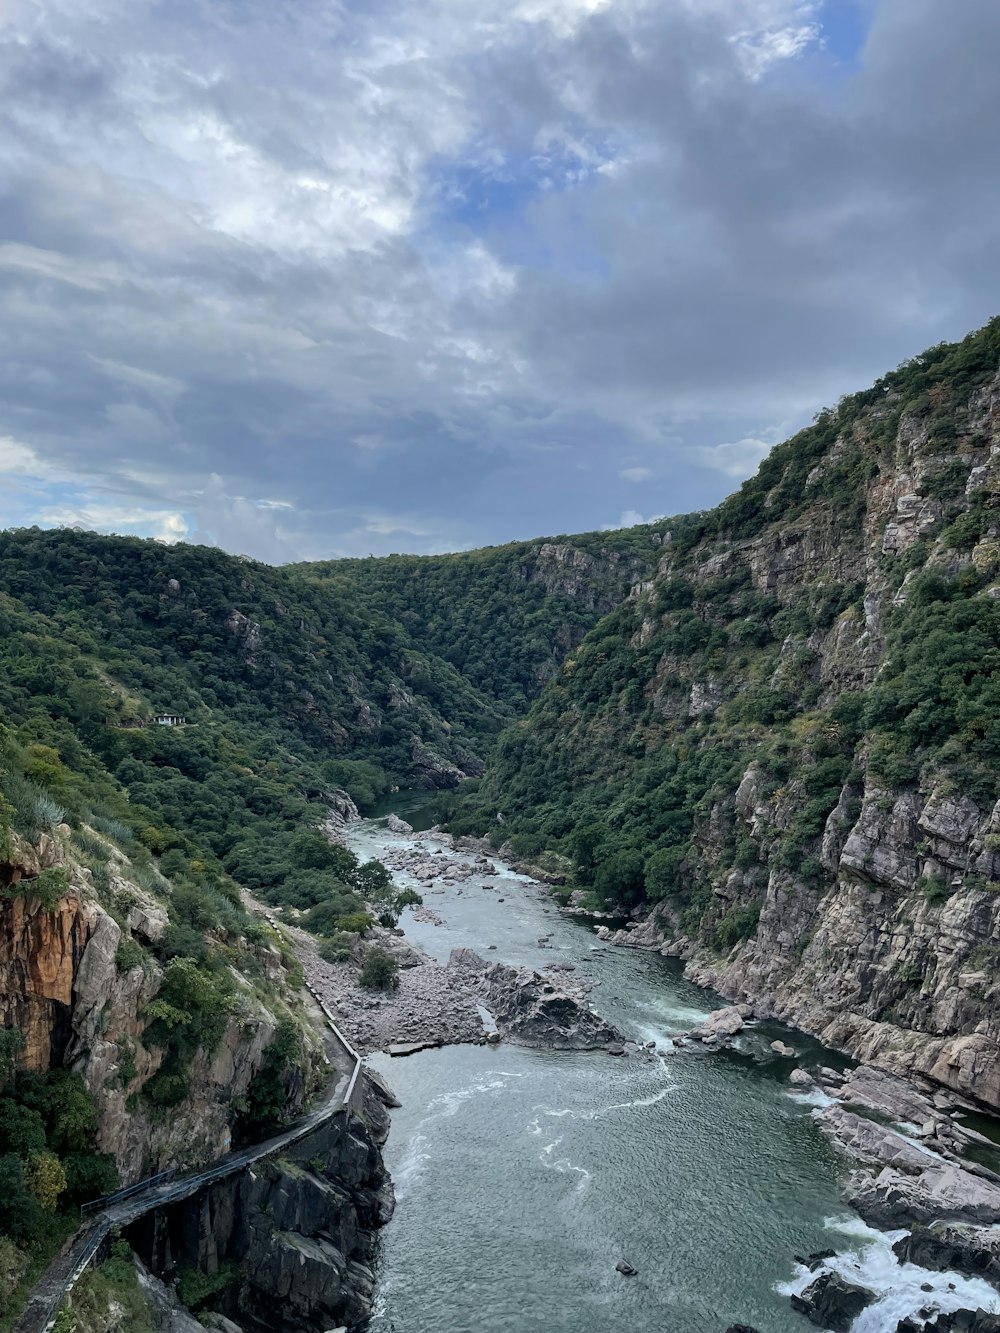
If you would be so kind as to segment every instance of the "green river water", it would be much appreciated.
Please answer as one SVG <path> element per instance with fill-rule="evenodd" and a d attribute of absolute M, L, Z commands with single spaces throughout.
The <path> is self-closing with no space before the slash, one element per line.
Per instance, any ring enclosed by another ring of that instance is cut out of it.
<path fill-rule="evenodd" d="M 654 1059 L 458 1045 L 399 1060 L 373 1056 L 401 1099 L 384 1154 L 399 1198 L 395 1217 L 381 1234 L 375 1333 L 718 1333 L 735 1321 L 754 1325 L 765 1333 L 805 1333 L 811 1327 L 789 1307 L 788 1292 L 806 1284 L 793 1256 L 832 1247 L 842 1270 L 876 1288 L 881 1299 L 857 1320 L 854 1333 L 891 1333 L 900 1317 L 933 1299 L 919 1288 L 929 1280 L 943 1309 L 970 1303 L 1000 1309 L 987 1286 L 895 1264 L 888 1237 L 868 1230 L 837 1198 L 838 1164 L 809 1114 L 823 1095 L 797 1096 L 786 1082 L 791 1068 L 836 1060 L 806 1037 L 775 1026 L 749 1028 L 736 1051 L 707 1055 L 678 1054 Z M 595 1008 L 636 1040 L 665 1044 L 720 1002 L 684 980 L 679 964 L 656 955 L 599 946 L 591 926 L 562 917 L 540 888 L 504 871 L 496 893 L 475 884 L 426 898 L 444 926 L 402 920 L 408 936 L 441 961 L 453 947 L 468 946 L 514 964 L 573 963 L 577 980 L 594 982 Z M 367 821 L 350 829 L 350 845 L 365 858 L 409 841 L 387 833 L 382 822 Z M 405 797 L 395 802 L 404 818 L 429 825 L 435 810 Z M 796 1046 L 796 1061 L 774 1058 L 767 1045 L 778 1034 Z M 623 1256 L 639 1271 L 629 1279 L 614 1271 Z M 551 947 L 541 949 L 538 937 L 552 932 Z"/>

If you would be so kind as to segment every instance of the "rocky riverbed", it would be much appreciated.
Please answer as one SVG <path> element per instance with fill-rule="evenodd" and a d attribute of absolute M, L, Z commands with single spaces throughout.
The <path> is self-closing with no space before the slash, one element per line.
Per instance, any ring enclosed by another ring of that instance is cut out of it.
<path fill-rule="evenodd" d="M 548 969 L 519 968 L 460 949 L 443 964 L 412 944 L 401 929 L 374 927 L 367 941 L 393 954 L 399 965 L 397 988 L 384 992 L 368 990 L 358 984 L 361 953 L 341 963 L 328 962 L 319 956 L 317 939 L 284 921 L 308 980 L 360 1053 L 382 1050 L 405 1055 L 423 1048 L 462 1043 L 495 1044 L 503 1040 L 525 1045 L 578 1050 L 624 1048 L 624 1035 L 600 1018 L 589 1003 L 587 986 L 574 983 L 567 974 L 567 965 L 554 962 Z M 402 840 L 379 851 L 399 884 L 424 892 L 493 893 L 504 902 L 497 866 L 475 845 L 463 847 L 438 830 L 416 835 L 406 822 L 390 815 L 386 830 Z M 426 904 L 412 908 L 408 920 L 443 927 L 443 916 Z M 328 822 L 327 835 L 342 841 L 351 820 L 340 810 Z"/>
<path fill-rule="evenodd" d="M 967 1153 L 990 1148 L 983 1136 L 962 1121 L 975 1105 L 950 1089 L 868 1065 L 844 1072 L 800 1055 L 809 1043 L 787 1029 L 779 1030 L 745 1002 L 703 1015 L 668 1032 L 657 1031 L 656 1047 L 675 1056 L 670 1067 L 751 1056 L 766 1067 L 784 1068 L 790 1094 L 799 1100 L 843 1161 L 841 1196 L 874 1231 L 863 1230 L 868 1259 L 849 1261 L 842 1250 L 819 1248 L 797 1263 L 783 1290 L 794 1318 L 859 1333 L 923 1333 L 924 1328 L 988 1330 L 1000 1303 L 994 1289 L 997 1240 L 991 1223 L 1000 1219 L 1000 1178 Z M 553 1048 L 647 1052 L 643 1041 L 624 1042 L 616 1024 L 599 1018 L 589 1000 L 603 973 L 595 961 L 606 944 L 626 943 L 643 952 L 663 948 L 641 925 L 621 936 L 594 923 L 593 965 L 566 957 L 565 932 L 547 928 L 529 933 L 528 921 L 559 914 L 544 885 L 516 875 L 480 844 L 458 842 L 435 830 L 416 834 L 400 821 L 377 834 L 349 824 L 345 835 L 358 854 L 380 856 L 403 886 L 415 887 L 426 901 L 404 918 L 411 940 L 388 934 L 379 941 L 399 954 L 402 965 L 400 991 L 383 999 L 358 990 L 351 968 L 310 962 L 310 978 L 366 1051 L 401 1044 L 486 1044 L 485 1010 L 496 1022 L 501 1040 Z M 454 917 L 473 929 L 474 949 L 451 950 Z M 786 1327 L 772 1315 L 764 1333 Z M 951 1229 L 942 1232 L 942 1218 L 952 1218 Z"/>

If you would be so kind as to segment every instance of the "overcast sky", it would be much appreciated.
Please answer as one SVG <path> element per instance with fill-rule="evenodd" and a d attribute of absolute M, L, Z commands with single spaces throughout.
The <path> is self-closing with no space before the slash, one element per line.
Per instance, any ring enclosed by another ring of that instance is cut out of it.
<path fill-rule="evenodd" d="M 0 0 L 0 525 L 67 525 L 213 543 L 267 560 L 449 549 L 633 522 L 714 504 L 754 470 L 767 448 L 828 404 L 933 342 L 961 336 L 1000 309 L 1000 173 L 998 167 L 1000 4 L 993 0 L 87 0 Z"/>

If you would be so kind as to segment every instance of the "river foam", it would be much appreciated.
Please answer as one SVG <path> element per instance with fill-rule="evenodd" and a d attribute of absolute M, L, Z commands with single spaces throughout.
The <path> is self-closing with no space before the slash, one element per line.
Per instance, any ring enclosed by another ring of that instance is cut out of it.
<path fill-rule="evenodd" d="M 857 1317 L 851 1327 L 851 1333 L 884 1333 L 906 1317 L 916 1315 L 918 1310 L 929 1309 L 935 1313 L 980 1308 L 991 1313 L 1000 1313 L 1000 1296 L 986 1281 L 965 1277 L 955 1272 L 936 1272 L 911 1264 L 900 1264 L 892 1250 L 893 1244 L 907 1235 L 907 1230 L 884 1232 L 875 1230 L 856 1217 L 831 1217 L 826 1220 L 826 1228 L 857 1241 L 856 1245 L 837 1254 L 814 1272 L 797 1264 L 792 1280 L 776 1285 L 776 1290 L 787 1296 L 800 1295 L 822 1270 L 834 1271 L 848 1281 L 874 1291 L 879 1298 Z"/>

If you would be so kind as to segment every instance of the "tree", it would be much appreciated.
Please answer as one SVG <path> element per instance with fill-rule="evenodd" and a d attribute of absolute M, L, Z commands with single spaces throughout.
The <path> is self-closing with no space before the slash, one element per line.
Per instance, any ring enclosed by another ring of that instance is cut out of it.
<path fill-rule="evenodd" d="M 0 1030 L 0 1092 L 4 1091 L 13 1080 L 16 1072 L 18 1058 L 25 1045 L 25 1040 L 23 1034 L 19 1028 L 13 1027 L 8 1029 Z"/>
<path fill-rule="evenodd" d="M 42 1115 L 36 1110 L 8 1098 L 0 1099 L 0 1153 L 15 1153 L 23 1157 L 46 1149 L 46 1131 Z"/>
<path fill-rule="evenodd" d="M 60 1195 L 66 1190 L 67 1178 L 63 1166 L 58 1157 L 50 1151 L 44 1151 L 35 1155 L 29 1162 L 25 1173 L 27 1182 L 42 1210 L 46 1212 L 55 1212 Z"/>
<path fill-rule="evenodd" d="M 35 1231 L 40 1219 L 39 1206 L 25 1179 L 24 1164 L 16 1154 L 0 1155 L 0 1231 L 17 1240 L 29 1237 Z"/>
<path fill-rule="evenodd" d="M 398 988 L 398 962 L 393 956 L 376 946 L 372 946 L 367 951 L 359 979 L 359 983 L 363 988 L 386 991 Z"/>

